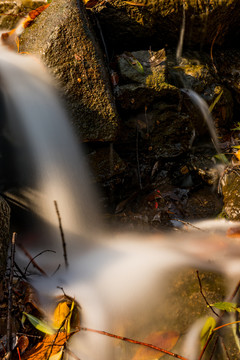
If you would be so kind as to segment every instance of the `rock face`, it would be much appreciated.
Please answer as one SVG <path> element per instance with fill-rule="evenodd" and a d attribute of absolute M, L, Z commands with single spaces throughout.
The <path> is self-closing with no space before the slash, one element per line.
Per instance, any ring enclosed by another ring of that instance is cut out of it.
<path fill-rule="evenodd" d="M 7 252 L 9 240 L 9 236 L 10 216 L 10 208 L 6 201 L 1 197 L 0 198 L 0 281 L 4 278 L 5 270 L 6 270 L 7 256 Z"/>
<path fill-rule="evenodd" d="M 66 100 L 69 111 L 72 115 L 73 123 L 77 133 L 84 141 L 112 141 L 116 136 L 118 125 L 118 118 L 113 96 L 112 96 L 109 78 L 101 51 L 95 38 L 84 8 L 82 2 L 79 1 L 79 9 L 75 0 L 53 0 L 49 7 L 36 20 L 34 24 L 28 29 L 24 33 L 21 37 L 20 46 L 20 51 L 28 52 L 39 56 L 44 63 L 51 71 L 64 93 L 64 99 Z"/>
<path fill-rule="evenodd" d="M 104 34 L 109 45 L 114 48 L 119 47 L 123 50 L 146 48 L 150 46 L 159 48 L 167 44 L 176 47 L 178 43 L 179 35 L 183 19 L 183 2 L 185 5 L 185 20 L 186 28 L 184 40 L 184 44 L 188 47 L 199 45 L 204 46 L 210 44 L 218 33 L 216 43 L 222 45 L 232 43 L 234 44 L 239 33 L 238 21 L 240 14 L 239 0 L 226 0 L 222 1 L 210 0 L 204 0 L 200 1 L 192 0 L 178 0 L 174 1 L 170 0 L 142 0 L 135 2 L 128 2 L 120 0 L 113 0 L 110 2 L 100 2 L 95 8 L 99 16 L 99 20 L 102 26 Z"/>
<path fill-rule="evenodd" d="M 223 175 L 221 183 L 222 191 L 224 199 L 224 208 L 223 210 L 226 216 L 231 220 L 236 221 L 240 221 L 240 191 L 239 193 L 240 180 L 239 165 L 237 166 L 230 166 L 226 169 L 224 174 Z"/>

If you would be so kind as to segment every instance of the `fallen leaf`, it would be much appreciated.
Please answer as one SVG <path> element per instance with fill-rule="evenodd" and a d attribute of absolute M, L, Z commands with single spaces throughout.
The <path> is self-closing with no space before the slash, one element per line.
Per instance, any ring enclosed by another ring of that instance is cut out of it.
<path fill-rule="evenodd" d="M 29 344 L 29 340 L 27 336 L 23 335 L 21 336 L 20 336 L 17 342 L 16 347 L 18 347 L 20 351 L 21 354 L 26 350 Z"/>
<path fill-rule="evenodd" d="M 160 332 L 155 332 L 150 334 L 149 336 L 145 338 L 143 342 L 155 345 L 168 351 L 169 351 L 174 347 L 178 340 L 179 336 L 178 332 L 172 331 L 158 331 Z M 145 347 L 140 347 L 135 354 L 132 359 L 133 360 L 151 360 L 158 359 L 164 355 L 166 355 L 165 354 L 153 349 Z"/>
<path fill-rule="evenodd" d="M 134 6 L 142 6 L 143 7 L 147 5 L 145 4 L 136 2 L 126 1 L 125 2 L 126 4 Z"/>
<path fill-rule="evenodd" d="M 240 150 L 239 150 L 234 154 L 239 161 L 240 161 Z"/>
<path fill-rule="evenodd" d="M 60 351 L 54 355 L 50 356 L 49 360 L 61 360 L 63 353 L 63 346 Z"/>
<path fill-rule="evenodd" d="M 46 335 L 42 341 L 41 341 L 35 346 L 30 350 L 26 352 L 22 355 L 21 360 L 42 360 L 51 359 L 53 360 L 55 358 L 52 356 L 59 354 L 64 346 L 71 335 L 63 332 L 59 332 L 59 333 L 52 335 Z"/>
<path fill-rule="evenodd" d="M 41 14 L 50 4 L 46 4 L 44 5 L 43 5 L 34 10 L 30 11 L 28 15 L 23 22 L 22 26 L 23 26 L 24 29 L 28 27 L 35 18 Z"/>
<path fill-rule="evenodd" d="M 69 333 L 72 331 L 70 330 L 71 326 L 70 327 L 72 312 L 75 305 L 74 300 L 64 299 L 64 301 L 59 302 L 56 308 L 55 309 L 53 317 L 53 327 L 62 331 L 64 330 L 65 332 Z"/>
<path fill-rule="evenodd" d="M 52 335 L 56 333 L 56 332 L 53 328 L 43 321 L 32 315 L 25 312 L 22 313 L 28 318 L 28 319 L 35 328 L 42 332 L 46 334 Z"/>

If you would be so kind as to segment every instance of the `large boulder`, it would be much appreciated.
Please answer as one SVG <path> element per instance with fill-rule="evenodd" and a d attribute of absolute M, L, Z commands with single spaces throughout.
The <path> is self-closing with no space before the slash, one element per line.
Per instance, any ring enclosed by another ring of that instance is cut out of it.
<path fill-rule="evenodd" d="M 90 24 L 83 4 L 74 0 L 53 0 L 49 7 L 37 18 L 33 25 L 26 29 L 20 40 L 20 51 L 25 52 L 39 56 L 44 63 L 52 72 L 63 91 L 67 106 L 71 114 L 76 131 L 84 141 L 111 141 L 115 139 L 118 127 L 118 118 L 110 83 L 103 56 Z"/>

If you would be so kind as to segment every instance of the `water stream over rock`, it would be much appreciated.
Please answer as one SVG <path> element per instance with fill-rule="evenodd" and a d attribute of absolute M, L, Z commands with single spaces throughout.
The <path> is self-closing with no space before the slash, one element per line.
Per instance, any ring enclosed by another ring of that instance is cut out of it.
<path fill-rule="evenodd" d="M 45 239 L 54 248 L 58 248 L 58 225 L 53 200 L 58 202 L 67 244 L 70 267 L 68 271 L 61 271 L 48 280 L 38 280 L 32 281 L 40 292 L 44 302 L 48 294 L 57 294 L 56 285 L 63 286 L 66 293 L 74 297 L 82 305 L 82 323 L 87 326 L 143 340 L 151 331 L 164 330 L 177 330 L 181 339 L 174 350 L 191 360 L 197 359 L 199 353 L 197 345 L 191 340 L 191 346 L 184 345 L 189 327 L 200 317 L 207 314 L 206 307 L 196 287 L 195 269 L 203 271 L 207 279 L 212 277 L 212 281 L 207 284 L 210 301 L 222 300 L 233 291 L 240 277 L 240 258 L 239 237 L 226 237 L 226 231 L 232 224 L 224 222 L 214 222 L 198 225 L 203 230 L 187 231 L 179 234 L 175 231 L 166 235 L 132 234 L 100 234 L 101 225 L 97 223 L 96 198 L 90 183 L 84 159 L 69 125 L 67 117 L 44 70 L 35 59 L 12 54 L 6 50 L 0 49 L 1 110 L 4 115 L 3 133 L 12 155 L 13 162 L 4 165 L 3 170 L 13 167 L 14 178 L 19 180 L 15 184 L 19 201 L 24 198 L 28 207 L 44 219 L 43 224 L 51 224 Z M 109 338 L 94 334 L 81 332 L 73 337 L 71 349 L 81 360 L 111 360 L 130 359 L 135 351 Z M 60 254 L 56 260 L 43 259 L 47 270 L 50 261 L 55 264 L 62 261 Z M 36 238 L 34 246 L 37 250 L 45 244 Z M 198 344 L 199 330 L 195 340 Z"/>

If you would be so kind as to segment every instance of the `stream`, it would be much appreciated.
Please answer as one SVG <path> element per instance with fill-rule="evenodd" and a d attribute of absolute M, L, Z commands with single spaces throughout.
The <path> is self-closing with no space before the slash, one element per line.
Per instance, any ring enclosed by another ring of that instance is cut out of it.
<path fill-rule="evenodd" d="M 64 111 L 56 96 L 51 81 L 40 64 L 30 57 L 21 57 L 2 49 L 0 56 L 0 68 L 2 85 L 2 94 L 6 108 L 6 115 L 4 126 L 13 155 L 15 176 L 20 181 L 15 184 L 15 189 L 9 189 L 8 196 L 14 196 L 20 202 L 24 200 L 26 206 L 42 219 L 28 245 L 30 250 L 37 253 L 47 246 L 54 250 L 58 249 L 59 253 L 49 257 L 42 256 L 40 263 L 49 274 L 63 261 L 59 248 L 58 223 L 53 201 L 57 200 L 67 243 L 69 269 L 59 271 L 48 279 L 32 278 L 32 283 L 38 290 L 45 308 L 49 295 L 60 294 L 55 286 L 62 286 L 65 292 L 81 304 L 82 310 L 82 323 L 86 326 L 142 340 L 151 333 L 157 331 L 176 331 L 179 339 L 174 351 L 191 360 L 197 359 L 199 354 L 199 334 L 204 321 L 197 323 L 193 332 L 189 331 L 197 319 L 204 317 L 209 311 L 200 294 L 197 283 L 196 270 L 200 271 L 210 302 L 222 301 L 232 294 L 240 274 L 238 229 L 235 237 L 226 236 L 226 231 L 234 225 L 224 221 L 213 221 L 197 224 L 195 229 L 187 228 L 167 234 L 128 233 L 103 231 L 97 214 L 95 195 L 90 183 L 87 167 L 68 122 Z M 134 348 L 98 334 L 80 332 L 72 337 L 71 351 L 82 360 L 130 359 L 134 354 Z M 233 360 L 237 349 L 231 334 L 225 336 L 228 348 Z M 222 357 L 221 346 L 214 356 L 214 360 Z"/>

